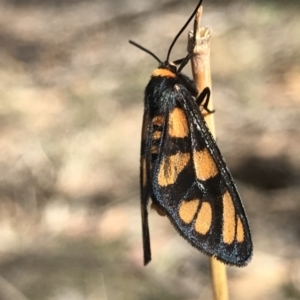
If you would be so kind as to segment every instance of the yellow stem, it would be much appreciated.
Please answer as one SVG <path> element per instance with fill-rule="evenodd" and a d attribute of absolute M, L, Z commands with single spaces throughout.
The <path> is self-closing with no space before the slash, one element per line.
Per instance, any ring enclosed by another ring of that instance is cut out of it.
<path fill-rule="evenodd" d="M 205 87 L 210 87 L 211 93 L 208 109 L 213 110 L 211 77 L 210 64 L 210 39 L 212 35 L 212 30 L 208 27 L 200 28 L 200 22 L 203 8 L 202 5 L 199 9 L 195 18 L 194 28 L 194 32 L 190 32 L 189 35 L 188 51 L 193 52 L 193 55 L 191 60 L 193 76 L 195 83 L 200 94 Z M 215 300 L 228 300 L 228 290 L 226 270 L 226 265 L 216 260 L 215 258 L 211 257 L 210 260 L 212 285 Z M 214 119 L 214 114 L 205 115 L 205 120 L 212 134 L 216 138 Z"/>

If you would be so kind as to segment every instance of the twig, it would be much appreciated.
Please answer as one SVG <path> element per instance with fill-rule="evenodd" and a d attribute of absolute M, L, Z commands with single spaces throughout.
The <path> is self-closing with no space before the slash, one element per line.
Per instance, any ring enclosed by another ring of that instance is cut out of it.
<path fill-rule="evenodd" d="M 211 257 L 210 259 L 211 275 L 214 297 L 215 300 L 228 300 L 228 286 L 227 282 L 226 265 L 222 263 L 215 259 L 215 258 Z"/>
<path fill-rule="evenodd" d="M 191 60 L 193 77 L 199 93 L 206 87 L 209 87 L 212 92 L 211 84 L 210 59 L 210 39 L 213 31 L 208 27 L 200 28 L 200 22 L 203 8 L 200 7 L 195 18 L 194 31 L 189 33 L 188 51 L 194 53 Z M 214 295 L 215 300 L 228 300 L 228 291 L 226 271 L 226 266 L 212 257 L 210 259 L 211 273 L 211 277 Z M 205 115 L 206 122 L 215 139 L 216 138 L 214 120 L 214 114 Z M 212 97 L 212 93 L 211 94 L 208 108 L 213 111 Z"/>

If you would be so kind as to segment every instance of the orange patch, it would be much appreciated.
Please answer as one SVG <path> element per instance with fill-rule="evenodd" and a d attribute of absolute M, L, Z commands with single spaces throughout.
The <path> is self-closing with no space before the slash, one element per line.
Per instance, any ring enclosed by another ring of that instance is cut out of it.
<path fill-rule="evenodd" d="M 156 116 L 152 119 L 152 123 L 153 125 L 162 126 L 164 122 L 164 117 L 162 115 L 158 115 Z"/>
<path fill-rule="evenodd" d="M 181 204 L 179 210 L 179 215 L 181 219 L 184 223 L 189 224 L 193 219 L 196 213 L 200 200 L 198 199 L 193 199 L 195 200 L 183 201 Z"/>
<path fill-rule="evenodd" d="M 145 140 L 147 135 L 148 116 L 145 114 L 144 115 L 143 123 L 142 132 L 142 140 Z"/>
<path fill-rule="evenodd" d="M 151 149 L 151 154 L 157 154 L 158 152 L 158 147 L 156 146 L 152 146 Z"/>
<path fill-rule="evenodd" d="M 152 138 L 153 140 L 157 140 L 160 139 L 161 135 L 161 131 L 154 131 L 152 134 Z"/>
<path fill-rule="evenodd" d="M 190 158 L 190 154 L 188 153 L 183 153 L 179 152 L 174 155 L 166 157 L 164 157 L 160 165 L 160 168 L 158 174 L 158 184 L 161 186 L 167 186 L 171 184 L 174 184 L 177 179 L 178 176 L 183 169 L 184 169 L 188 162 Z"/>
<path fill-rule="evenodd" d="M 237 240 L 240 244 L 241 243 L 244 241 L 244 230 L 243 225 L 239 216 L 237 219 Z"/>
<path fill-rule="evenodd" d="M 233 243 L 235 235 L 235 210 L 232 199 L 228 191 L 227 190 L 223 196 L 223 239 L 224 243 L 230 244 Z"/>
<path fill-rule="evenodd" d="M 167 69 L 163 68 L 158 68 L 154 70 L 151 75 L 153 77 L 171 77 L 175 78 L 176 76 L 176 74 Z"/>
<path fill-rule="evenodd" d="M 211 226 L 212 218 L 212 210 L 211 205 L 207 202 L 203 202 L 198 215 L 197 218 L 195 225 L 195 230 L 199 233 L 205 235 L 209 230 Z"/>
<path fill-rule="evenodd" d="M 142 181 L 143 187 L 145 187 L 147 182 L 147 177 L 146 164 L 146 160 L 143 156 L 142 159 Z"/>
<path fill-rule="evenodd" d="M 217 175 L 218 174 L 218 170 L 216 165 L 211 155 L 208 151 L 209 150 L 205 149 L 201 151 L 193 151 L 194 163 L 197 179 L 204 181 Z"/>
<path fill-rule="evenodd" d="M 170 113 L 169 118 L 169 128 L 168 128 L 170 136 L 172 137 L 179 138 L 183 138 L 187 136 L 189 132 L 189 129 L 186 117 L 182 109 L 176 108 Z"/>

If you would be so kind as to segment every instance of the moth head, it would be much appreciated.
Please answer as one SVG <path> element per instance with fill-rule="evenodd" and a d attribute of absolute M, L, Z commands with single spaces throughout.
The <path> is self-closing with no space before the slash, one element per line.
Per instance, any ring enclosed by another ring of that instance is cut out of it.
<path fill-rule="evenodd" d="M 166 61 L 160 66 L 159 67 L 159 68 L 163 68 L 168 70 L 175 74 L 177 74 L 177 66 L 172 62 Z"/>
<path fill-rule="evenodd" d="M 176 65 L 172 64 L 167 61 L 163 63 L 160 63 L 158 67 L 152 72 L 151 77 L 167 77 L 167 78 L 171 77 L 175 78 L 177 75 L 177 69 Z"/>
<path fill-rule="evenodd" d="M 189 18 L 184 25 L 177 34 L 174 39 L 169 48 L 165 62 L 162 62 L 154 53 L 133 41 L 129 39 L 129 43 L 130 43 L 135 46 L 149 54 L 156 60 L 160 63 L 158 68 L 166 68 L 172 72 L 176 74 L 178 74 L 188 62 L 191 56 L 189 52 L 185 58 L 174 61 L 173 63 L 169 62 L 170 55 L 173 48 L 178 39 L 183 32 L 196 14 L 198 9 L 202 3 L 203 0 L 199 0 L 199 2 L 195 9 Z M 177 69 L 176 65 L 180 65 Z"/>

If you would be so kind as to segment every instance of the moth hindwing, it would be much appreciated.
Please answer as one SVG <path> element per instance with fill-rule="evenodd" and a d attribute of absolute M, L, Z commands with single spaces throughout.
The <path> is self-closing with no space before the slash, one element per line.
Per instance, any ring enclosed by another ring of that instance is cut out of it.
<path fill-rule="evenodd" d="M 193 246 L 209 256 L 214 256 L 219 260 L 229 265 L 244 266 L 250 261 L 252 254 L 252 243 L 250 231 L 246 215 L 239 194 L 229 171 L 199 109 L 200 103 L 209 114 L 207 106 L 210 92 L 206 87 L 199 96 L 194 82 L 180 72 L 190 59 L 190 53 L 184 58 L 176 61 L 179 67 L 169 61 L 171 50 L 179 36 L 186 27 L 203 1 L 200 1 L 192 15 L 177 35 L 171 45 L 165 62 L 160 61 L 153 53 L 136 43 L 129 41 L 134 45 L 152 55 L 159 63 L 158 68 L 153 71 L 145 92 L 145 103 L 142 132 L 141 161 L 140 173 L 141 179 L 141 205 L 144 260 L 145 266 L 151 259 L 150 239 L 148 221 L 148 201 L 151 197 L 152 204 L 160 214 L 167 215 L 171 222 L 180 234 L 184 238 Z"/>

